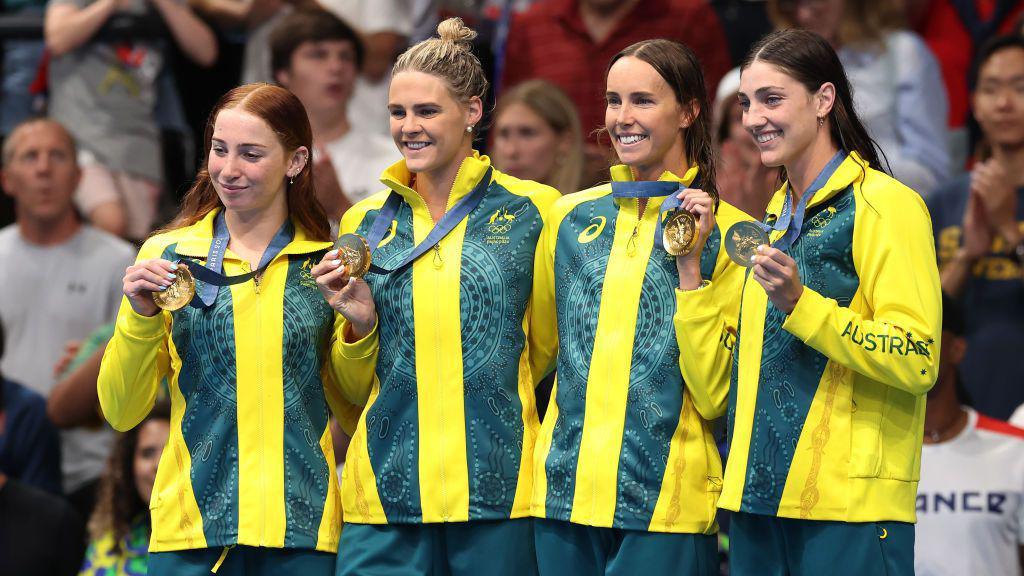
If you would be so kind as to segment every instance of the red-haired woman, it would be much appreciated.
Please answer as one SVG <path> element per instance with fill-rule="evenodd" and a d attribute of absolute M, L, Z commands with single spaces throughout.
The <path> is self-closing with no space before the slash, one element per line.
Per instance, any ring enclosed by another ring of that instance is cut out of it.
<path fill-rule="evenodd" d="M 152 407 L 160 379 L 167 377 L 172 405 L 170 437 L 160 463 L 150 505 L 152 520 L 150 574 L 267 573 L 332 574 L 341 524 L 339 495 L 328 415 L 328 396 L 333 394 L 335 373 L 328 353 L 336 341 L 335 314 L 321 296 L 308 271 L 332 247 L 327 220 L 314 195 L 309 154 L 312 139 L 308 120 L 300 101 L 285 89 L 256 83 L 231 90 L 215 106 L 204 132 L 208 157 L 173 224 L 145 242 L 134 265 L 127 268 L 115 335 L 106 349 L 98 383 L 100 403 L 107 420 L 119 431 L 136 426 Z M 191 275 L 199 279 L 191 299 L 180 284 Z M 178 295 L 177 308 L 167 302 L 169 292 Z M 164 310 L 155 303 L 154 295 L 163 295 Z"/>

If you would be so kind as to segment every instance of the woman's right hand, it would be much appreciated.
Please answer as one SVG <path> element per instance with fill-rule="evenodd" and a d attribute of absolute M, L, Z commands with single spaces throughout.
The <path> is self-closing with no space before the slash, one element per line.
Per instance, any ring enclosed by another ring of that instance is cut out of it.
<path fill-rule="evenodd" d="M 676 257 L 677 267 L 680 277 L 680 289 L 691 290 L 699 287 L 702 281 L 700 270 L 700 260 L 705 244 L 715 227 L 714 200 L 710 194 L 699 189 L 686 189 L 677 196 L 682 202 L 679 209 L 688 211 L 697 218 L 697 227 L 698 239 L 694 248 L 688 255 Z"/>
<path fill-rule="evenodd" d="M 152 298 L 152 293 L 164 290 L 173 282 L 178 265 L 164 259 L 149 259 L 138 262 L 127 268 L 123 281 L 123 291 L 134 311 L 140 315 L 150 317 L 155 316 L 160 310 Z"/>
<path fill-rule="evenodd" d="M 348 320 L 352 331 L 351 336 L 354 340 L 361 340 L 373 330 L 377 320 L 374 301 L 368 284 L 360 278 L 354 278 L 349 276 L 345 266 L 337 259 L 338 253 L 336 249 L 325 254 L 320 263 L 312 268 L 311 273 L 325 299 L 332 308 Z"/>

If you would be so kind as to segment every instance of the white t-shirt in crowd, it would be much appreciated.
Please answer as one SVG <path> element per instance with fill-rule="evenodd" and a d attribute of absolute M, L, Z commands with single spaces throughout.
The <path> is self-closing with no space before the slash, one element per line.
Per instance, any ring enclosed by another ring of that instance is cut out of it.
<path fill-rule="evenodd" d="M 4 376 L 47 397 L 55 383 L 54 366 L 63 355 L 67 342 L 84 340 L 94 329 L 115 319 L 122 297 L 122 281 L 126 268 L 134 261 L 136 250 L 130 243 L 85 224 L 69 239 L 60 245 L 42 246 L 25 241 L 16 223 L 0 229 L 0 316 L 5 334 L 5 347 L 0 369 Z M 62 432 L 62 468 L 65 490 L 71 492 L 99 476 L 104 468 L 113 437 L 109 428 L 91 430 L 77 428 Z"/>
<path fill-rule="evenodd" d="M 1024 404 L 1020 405 L 1010 417 L 1009 423 L 1019 428 L 1024 428 Z"/>
<path fill-rule="evenodd" d="M 938 444 L 924 444 L 922 451 L 921 477 L 917 497 L 917 519 L 915 541 L 915 572 L 919 576 L 958 575 L 984 575 L 1021 576 L 1019 548 L 1024 542 L 1024 431 L 968 409 L 968 425 L 954 438 Z"/>
<path fill-rule="evenodd" d="M 403 157 L 391 138 L 371 133 L 363 133 L 353 128 L 342 137 L 323 146 L 329 156 L 339 179 L 341 187 L 345 195 L 352 204 L 384 189 L 380 179 L 381 173 Z"/>

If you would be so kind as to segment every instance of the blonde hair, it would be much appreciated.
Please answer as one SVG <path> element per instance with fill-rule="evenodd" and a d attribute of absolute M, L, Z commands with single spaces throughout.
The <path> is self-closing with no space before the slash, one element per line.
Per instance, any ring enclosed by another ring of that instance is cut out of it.
<path fill-rule="evenodd" d="M 478 34 L 465 25 L 461 18 L 453 17 L 443 21 L 437 26 L 438 38 L 431 38 L 420 42 L 408 49 L 400 55 L 392 70 L 392 77 L 404 71 L 416 71 L 436 76 L 447 83 L 456 100 L 464 104 L 474 97 L 485 99 L 489 84 L 486 78 L 480 61 L 472 51 L 472 41 Z"/>
<path fill-rule="evenodd" d="M 902 0 L 845 0 L 843 16 L 838 33 L 839 41 L 843 44 L 873 45 L 882 40 L 886 33 L 905 26 L 904 4 Z M 768 0 L 767 7 L 769 16 L 776 28 L 798 28 L 793 10 L 786 7 L 794 4 L 793 0 Z"/>
<path fill-rule="evenodd" d="M 494 114 L 495 119 L 499 118 L 503 110 L 514 104 L 519 103 L 524 105 L 540 117 L 561 137 L 569 136 L 570 148 L 567 154 L 557 162 L 553 173 L 545 184 L 551 185 L 565 195 L 579 190 L 584 161 L 581 126 L 575 106 L 565 92 L 550 82 L 537 79 L 527 81 L 517 85 L 503 94 L 497 103 Z"/>

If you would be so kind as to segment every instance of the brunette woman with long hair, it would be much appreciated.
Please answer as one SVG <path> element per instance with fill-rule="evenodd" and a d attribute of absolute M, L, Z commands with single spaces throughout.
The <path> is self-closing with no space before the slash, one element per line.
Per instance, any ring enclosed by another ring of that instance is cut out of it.
<path fill-rule="evenodd" d="M 331 574 L 334 567 L 341 522 L 339 490 L 328 420 L 328 401 L 337 372 L 330 358 L 336 339 L 336 316 L 320 295 L 309 269 L 332 247 L 327 220 L 315 198 L 310 164 L 311 132 L 304 109 L 296 97 L 282 88 L 254 83 L 228 91 L 211 113 L 205 133 L 206 160 L 174 223 L 147 240 L 124 278 L 124 297 L 114 335 L 105 352 L 98 384 L 100 403 L 107 420 L 118 430 L 132 429 L 150 411 L 160 380 L 167 377 L 172 407 L 170 437 L 158 471 L 152 498 L 151 574 L 243 573 L 258 568 L 269 573 Z M 173 293 L 187 299 L 163 309 L 157 306 L 154 295 Z M 188 274 L 200 278 L 190 299 L 181 284 Z"/>

